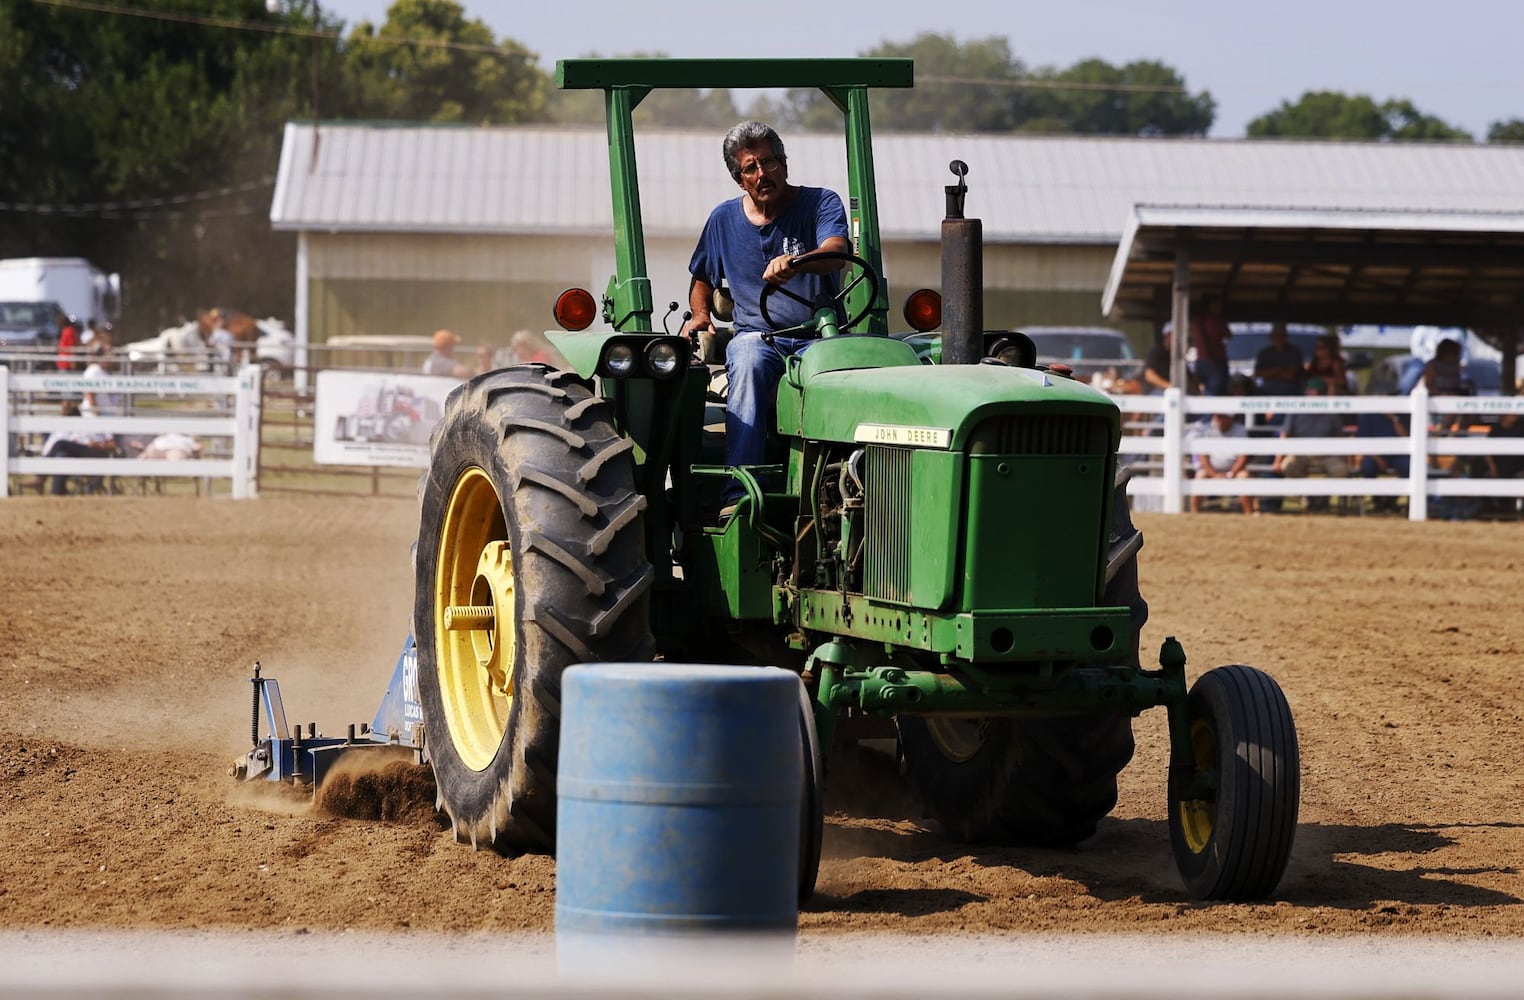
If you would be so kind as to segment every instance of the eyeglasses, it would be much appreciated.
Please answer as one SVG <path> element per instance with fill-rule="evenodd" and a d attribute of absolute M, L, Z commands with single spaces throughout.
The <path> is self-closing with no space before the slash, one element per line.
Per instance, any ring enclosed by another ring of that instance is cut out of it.
<path fill-rule="evenodd" d="M 761 171 L 772 172 L 779 168 L 783 162 L 782 158 L 766 157 L 751 162 L 739 171 L 742 176 L 751 177 L 755 176 Z"/>

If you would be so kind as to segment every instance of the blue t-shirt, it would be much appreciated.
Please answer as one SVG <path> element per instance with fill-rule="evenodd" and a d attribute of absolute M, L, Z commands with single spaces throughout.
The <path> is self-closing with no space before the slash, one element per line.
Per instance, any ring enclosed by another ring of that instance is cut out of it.
<path fill-rule="evenodd" d="M 840 197 L 829 189 L 803 187 L 775 221 L 759 227 L 747 220 L 741 196 L 718 205 L 707 220 L 690 263 L 690 274 L 718 288 L 725 278 L 734 302 L 733 322 L 737 332 L 770 330 L 762 318 L 758 305 L 765 283 L 762 278 L 768 262 L 779 255 L 798 256 L 818 249 L 830 237 L 848 238 L 846 215 Z M 798 273 L 783 287 L 817 307 L 829 301 L 840 289 L 839 272 L 823 274 Z M 769 313 L 778 329 L 804 324 L 812 318 L 813 310 L 786 296 L 776 292 L 768 302 Z"/>

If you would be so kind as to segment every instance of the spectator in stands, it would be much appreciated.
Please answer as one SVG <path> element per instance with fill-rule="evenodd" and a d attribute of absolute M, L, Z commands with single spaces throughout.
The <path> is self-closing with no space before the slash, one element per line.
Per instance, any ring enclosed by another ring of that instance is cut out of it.
<path fill-rule="evenodd" d="M 1342 353 L 1337 335 L 1326 334 L 1318 337 L 1315 343 L 1313 357 L 1306 362 L 1304 371 L 1307 379 L 1316 377 L 1321 379 L 1328 385 L 1328 395 L 1343 395 L 1351 393 L 1348 365 Z"/>
<path fill-rule="evenodd" d="M 78 320 L 60 311 L 58 315 L 59 334 L 57 345 L 56 368 L 61 371 L 74 371 L 77 363 L 75 356 L 80 346 L 80 326 Z"/>
<path fill-rule="evenodd" d="M 1208 293 L 1201 298 L 1190 322 L 1192 343 L 1196 350 L 1196 376 L 1206 395 L 1223 395 L 1228 391 L 1229 367 L 1226 343 L 1232 334 L 1224 315 L 1223 297 L 1216 293 Z"/>
<path fill-rule="evenodd" d="M 1420 380 L 1431 394 L 1463 394 L 1466 389 L 1462 359 L 1462 345 L 1458 340 L 1447 339 L 1440 342 L 1432 359 L 1425 363 Z"/>
<path fill-rule="evenodd" d="M 455 349 L 461 339 L 449 329 L 440 329 L 433 334 L 432 341 L 433 350 L 422 366 L 422 372 L 427 375 L 437 375 L 467 378 L 472 374 L 470 368 L 455 358 Z"/>
<path fill-rule="evenodd" d="M 210 318 L 213 325 L 206 342 L 211 354 L 215 369 L 225 374 L 234 369 L 234 355 L 237 339 L 233 331 L 229 328 L 226 318 L 219 308 L 210 311 Z"/>
<path fill-rule="evenodd" d="M 141 459 L 164 459 L 175 460 L 196 459 L 200 457 L 204 446 L 197 438 L 181 433 L 172 432 L 158 435 L 136 456 Z"/>
<path fill-rule="evenodd" d="M 537 363 L 554 365 L 553 355 L 554 349 L 545 336 L 528 329 L 520 329 L 514 333 L 510 339 L 510 346 L 519 364 Z"/>
<path fill-rule="evenodd" d="M 1198 479 L 1244 479 L 1250 476 L 1248 469 L 1249 456 L 1245 454 L 1212 454 L 1198 452 L 1193 455 L 1194 476 Z M 1247 440 L 1247 428 L 1230 413 L 1214 413 L 1196 434 L 1193 441 L 1230 439 Z M 1254 497 L 1246 494 L 1237 498 L 1244 514 L 1255 513 Z M 1191 512 L 1199 512 L 1202 508 L 1203 497 L 1193 493 L 1190 499 Z"/>
<path fill-rule="evenodd" d="M 1483 456 L 1483 467 L 1486 475 L 1493 478 L 1517 478 L 1524 475 L 1524 455 L 1515 454 Z M 1519 413 L 1511 412 L 1500 415 L 1497 422 L 1489 427 L 1488 439 L 1524 438 L 1524 422 Z"/>
<path fill-rule="evenodd" d="M 1142 376 L 1145 392 L 1150 395 L 1160 393 L 1171 387 L 1171 355 L 1172 331 L 1167 325 L 1147 352 Z"/>
<path fill-rule="evenodd" d="M 1437 345 L 1434 355 L 1423 367 L 1420 378 L 1421 383 L 1431 395 L 1461 395 L 1472 394 L 1464 376 L 1461 341 L 1446 338 Z M 1453 434 L 1463 430 L 1463 418 L 1461 414 L 1450 414 L 1440 426 L 1441 431 Z"/>
<path fill-rule="evenodd" d="M 1341 415 L 1335 412 L 1310 410 L 1293 412 L 1287 415 L 1280 435 L 1281 439 L 1300 438 L 1335 438 L 1344 436 L 1344 421 Z M 1314 472 L 1330 477 L 1346 477 L 1349 471 L 1349 459 L 1343 455 L 1277 455 L 1272 470 L 1289 478 L 1303 478 Z M 1306 396 L 1321 397 L 1330 394 L 1328 383 L 1321 377 L 1314 376 L 1307 379 Z M 1306 510 L 1321 511 L 1328 508 L 1327 497 L 1312 497 L 1307 499 Z"/>
<path fill-rule="evenodd" d="M 99 332 L 87 354 L 89 361 L 81 377 L 83 392 L 81 410 L 84 416 L 121 415 L 124 411 L 122 396 L 117 393 L 105 392 L 90 388 L 89 383 L 108 379 L 116 364 L 111 354 L 112 345 L 108 336 Z"/>
<path fill-rule="evenodd" d="M 44 444 L 42 451 L 43 457 L 100 458 L 117 454 L 117 443 L 112 435 L 103 433 L 93 434 L 60 432 L 52 433 Z M 55 496 L 67 495 L 68 476 L 54 474 L 52 478 L 49 493 Z M 71 400 L 65 400 L 61 405 L 60 411 L 62 416 L 75 417 L 82 415 L 79 404 Z M 98 477 L 93 477 L 88 481 L 94 488 L 99 482 Z"/>
<path fill-rule="evenodd" d="M 1405 419 L 1401 414 L 1361 413 L 1357 419 L 1356 436 L 1362 438 L 1407 438 L 1409 434 Z M 1376 478 L 1390 473 L 1405 478 L 1410 475 L 1410 455 L 1404 451 L 1382 454 L 1361 454 L 1359 461 L 1359 475 L 1364 478 Z M 1374 509 L 1379 512 L 1394 512 L 1397 508 L 1397 498 L 1392 496 L 1374 497 Z"/>
<path fill-rule="evenodd" d="M 1471 475 L 1479 477 L 1509 479 L 1524 477 L 1524 455 L 1516 454 L 1487 455 L 1478 457 L 1472 464 Z M 1515 439 L 1524 438 L 1524 421 L 1518 413 L 1503 413 L 1488 429 L 1488 439 Z M 1483 508 L 1493 513 L 1510 513 L 1518 510 L 1518 499 L 1513 497 L 1488 497 L 1483 500 Z"/>
<path fill-rule="evenodd" d="M 1283 322 L 1277 322 L 1272 325 L 1269 336 L 1269 343 L 1258 352 L 1255 363 L 1254 374 L 1262 394 L 1283 396 L 1302 395 L 1306 360 L 1297 346 L 1290 342 L 1286 326 Z"/>

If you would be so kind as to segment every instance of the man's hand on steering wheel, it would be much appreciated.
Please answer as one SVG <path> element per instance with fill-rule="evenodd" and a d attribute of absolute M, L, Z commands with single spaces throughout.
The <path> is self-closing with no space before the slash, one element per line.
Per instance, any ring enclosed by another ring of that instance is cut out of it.
<path fill-rule="evenodd" d="M 799 273 L 793 262 L 798 258 L 785 254 L 772 258 L 768 263 L 764 271 L 763 280 L 770 285 L 782 285 Z"/>
<path fill-rule="evenodd" d="M 845 251 L 822 250 L 794 257 L 779 257 L 770 261 L 764 275 L 765 285 L 759 300 L 759 310 L 763 320 L 774 333 L 793 328 L 779 326 L 769 314 L 768 302 L 776 294 L 785 296 L 809 309 L 812 313 L 826 305 L 833 307 L 838 314 L 843 314 L 848 294 L 865 281 L 869 284 L 868 304 L 839 326 L 844 329 L 854 326 L 868 315 L 879 292 L 879 276 L 873 267 L 865 260 Z M 841 261 L 856 266 L 859 273 L 849 281 L 827 302 L 816 304 L 790 290 L 781 283 L 811 264 L 826 261 Z"/>

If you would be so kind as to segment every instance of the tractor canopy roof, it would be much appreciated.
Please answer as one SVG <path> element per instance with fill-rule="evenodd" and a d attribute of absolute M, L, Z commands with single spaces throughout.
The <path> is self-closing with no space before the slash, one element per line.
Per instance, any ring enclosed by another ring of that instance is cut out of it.
<path fill-rule="evenodd" d="M 710 89 L 819 88 L 843 114 L 849 184 L 846 200 L 854 252 L 883 273 L 867 93 L 869 88 L 903 88 L 913 86 L 913 60 L 860 58 L 807 60 L 745 59 L 569 59 L 557 63 L 557 85 L 564 89 L 602 89 L 605 93 L 615 236 L 616 271 L 602 300 L 604 319 L 621 332 L 652 331 L 653 300 L 646 265 L 632 118 L 633 110 L 651 90 L 662 88 Z M 849 313 L 871 305 L 867 332 L 887 333 L 887 284 L 881 281 L 874 302 L 865 301 L 871 290 L 864 286 L 851 293 L 864 301 L 848 301 Z M 704 220 L 695 218 L 695 234 Z"/>

